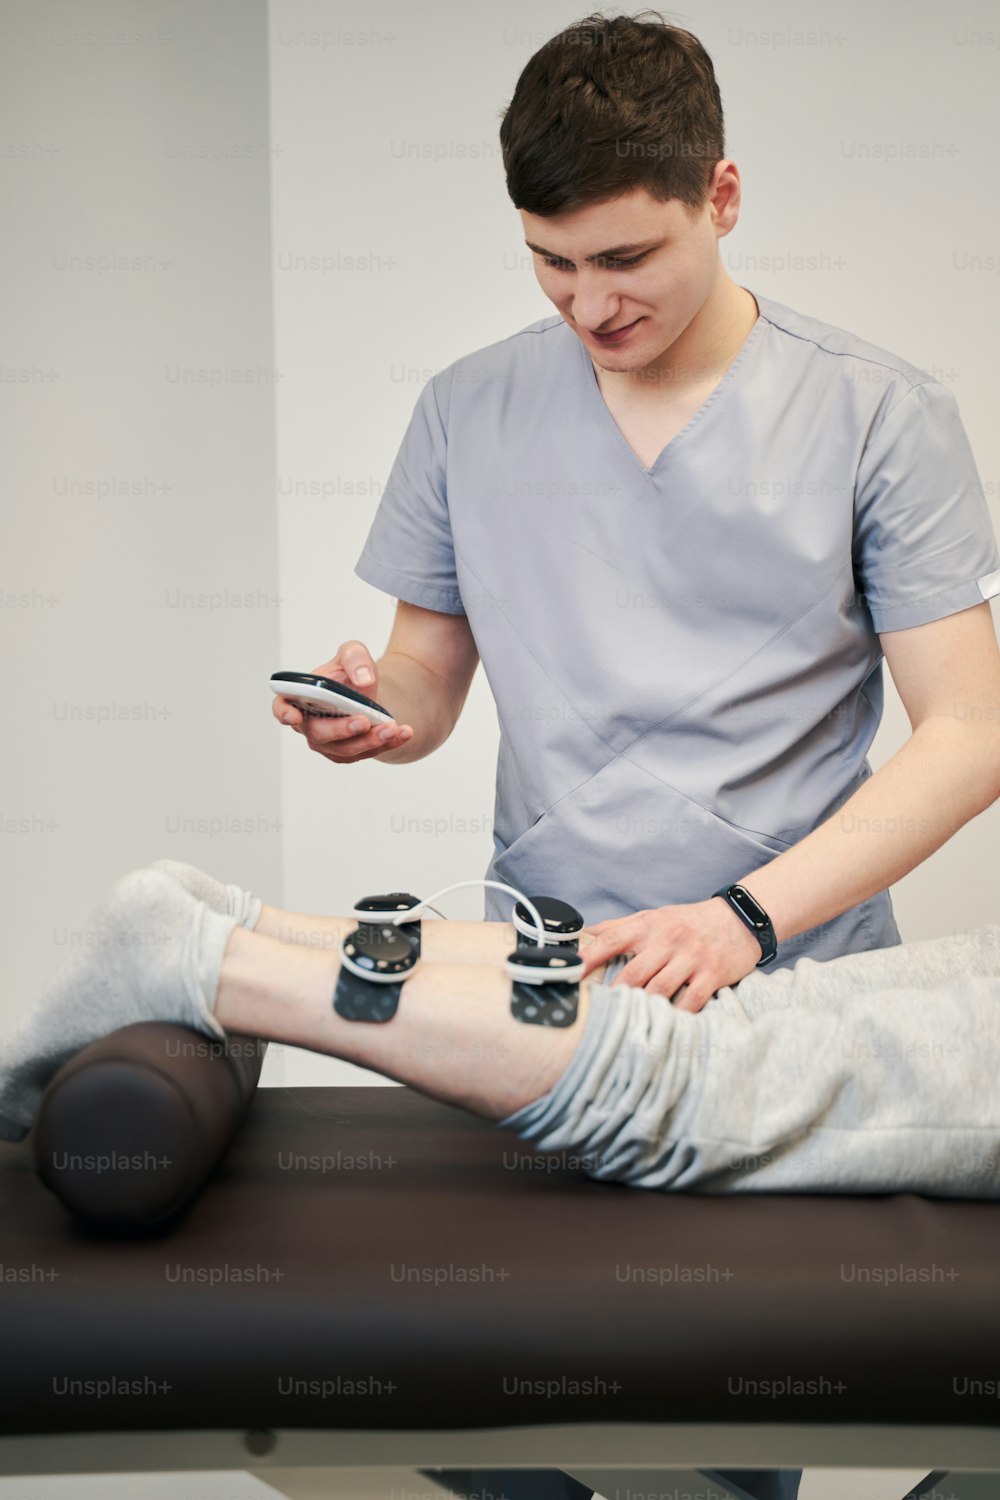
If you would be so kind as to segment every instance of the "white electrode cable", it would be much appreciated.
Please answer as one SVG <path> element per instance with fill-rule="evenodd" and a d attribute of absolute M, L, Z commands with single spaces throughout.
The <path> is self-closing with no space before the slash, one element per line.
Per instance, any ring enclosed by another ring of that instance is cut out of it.
<path fill-rule="evenodd" d="M 416 905 L 386 919 L 384 925 L 399 925 L 407 920 L 412 920 L 414 913 L 440 896 L 456 889 L 473 885 L 489 886 L 506 892 L 516 897 L 527 909 L 540 936 L 536 936 L 535 941 L 538 946 L 545 946 L 547 935 L 540 915 L 530 899 L 514 888 L 503 883 L 485 879 L 474 879 L 455 883 L 436 892 Z M 379 921 L 384 921 L 380 916 Z"/>

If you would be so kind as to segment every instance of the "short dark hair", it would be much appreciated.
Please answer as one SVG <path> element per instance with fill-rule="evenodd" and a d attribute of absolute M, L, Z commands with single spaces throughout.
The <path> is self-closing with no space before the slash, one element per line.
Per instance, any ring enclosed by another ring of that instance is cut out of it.
<path fill-rule="evenodd" d="M 644 10 L 637 14 L 658 16 L 658 21 L 593 14 L 561 31 L 533 54 L 519 76 L 512 99 L 504 111 L 499 133 L 508 191 L 515 208 L 545 217 L 603 202 L 643 187 L 660 202 L 679 198 L 693 214 L 705 204 L 715 167 L 725 154 L 722 102 L 710 57 L 694 34 L 666 22 L 658 11 Z"/>

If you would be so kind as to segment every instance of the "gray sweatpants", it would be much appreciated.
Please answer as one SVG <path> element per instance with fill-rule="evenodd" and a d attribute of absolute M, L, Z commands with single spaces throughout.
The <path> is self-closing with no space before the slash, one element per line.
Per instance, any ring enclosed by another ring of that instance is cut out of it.
<path fill-rule="evenodd" d="M 590 990 L 590 1006 L 577 1049 L 550 1092 L 499 1122 L 543 1150 L 567 1152 L 589 1177 L 653 1189 L 722 1192 L 914 1192 L 947 1197 L 1000 1198 L 1000 923 L 970 931 L 822 961 L 804 957 L 790 969 L 753 972 L 734 987 L 723 987 L 698 1014 L 675 1009 L 667 999 L 612 981 L 627 959 L 622 956 Z"/>

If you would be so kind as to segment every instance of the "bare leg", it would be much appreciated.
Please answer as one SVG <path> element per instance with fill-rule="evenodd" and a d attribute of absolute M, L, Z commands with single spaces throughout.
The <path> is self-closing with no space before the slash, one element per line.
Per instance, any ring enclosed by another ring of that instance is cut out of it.
<path fill-rule="evenodd" d="M 429 963 L 482 964 L 502 966 L 504 959 L 516 946 L 517 934 L 512 923 L 476 921 L 444 920 L 433 916 L 423 919 L 421 937 L 421 958 Z M 290 912 L 265 904 L 253 932 L 258 935 L 269 936 L 287 944 L 297 944 L 333 955 L 338 955 L 342 938 L 356 925 L 353 919 L 345 916 L 314 915 Z M 581 951 L 595 939 L 588 933 L 580 937 Z M 607 965 L 602 965 L 592 973 L 595 981 L 602 979 Z"/>
<path fill-rule="evenodd" d="M 340 942 L 354 924 L 347 916 L 288 922 L 289 943 L 244 927 L 232 904 L 259 918 L 263 904 L 236 888 L 229 889 L 197 869 L 165 860 L 164 867 L 136 869 L 115 883 L 93 914 L 90 933 L 96 945 L 67 955 L 64 965 L 20 1017 L 13 1036 L 0 1046 L 0 1139 L 23 1139 L 49 1078 L 70 1057 L 96 1038 L 121 1026 L 150 1019 L 174 1021 L 213 1035 L 250 1030 L 260 1020 L 259 1035 L 337 1054 L 462 1103 L 462 1072 L 484 1069 L 477 1057 L 497 1050 L 497 1035 L 467 1039 L 467 1020 L 457 1021 L 458 1047 L 448 1027 L 442 1048 L 437 1045 L 434 1026 L 414 1028 L 412 1017 L 391 1023 L 391 1036 L 368 1055 L 359 1054 L 352 1028 L 371 1033 L 370 1025 L 346 1022 L 332 1011 L 333 984 L 340 968 Z M 423 945 L 424 975 L 407 982 L 423 1013 L 430 995 L 462 1013 L 491 990 L 508 1002 L 509 984 L 500 963 L 487 963 L 490 952 L 501 958 L 515 947 L 513 928 L 498 932 L 498 924 L 461 923 L 438 919 L 428 924 L 428 942 Z M 551 1056 L 566 1056 L 566 1044 L 543 1040 L 525 1048 L 519 1037 L 524 1077 L 531 1079 Z M 484 1096 L 484 1111 L 527 1087 L 517 1071 Z M 459 963 L 457 975 L 439 957 L 450 952 L 468 953 L 480 962 Z M 225 1023 L 212 1012 L 221 982 L 229 999 Z M 222 970 L 231 945 L 244 968 Z M 451 1049 L 457 1055 L 439 1074 L 438 1055 Z M 207 886 L 208 900 L 193 893 L 191 884 Z M 272 910 L 272 921 L 282 925 L 285 914 Z M 229 982 L 246 971 L 244 985 Z M 522 1025 L 505 1018 L 507 1031 Z"/>
<path fill-rule="evenodd" d="M 583 1032 L 589 1001 L 589 980 L 581 983 L 578 1019 L 570 1028 L 529 1026 L 510 1016 L 511 982 L 500 965 L 440 963 L 421 958 L 419 970 L 404 983 L 396 1016 L 382 1024 L 346 1021 L 333 1010 L 332 998 L 340 965 L 337 953 L 292 948 L 274 937 L 236 927 L 226 945 L 214 1011 L 225 1030 L 277 1041 L 346 1059 L 497 1122 L 545 1094 L 564 1071 Z M 502 924 L 469 924 L 486 929 Z"/>

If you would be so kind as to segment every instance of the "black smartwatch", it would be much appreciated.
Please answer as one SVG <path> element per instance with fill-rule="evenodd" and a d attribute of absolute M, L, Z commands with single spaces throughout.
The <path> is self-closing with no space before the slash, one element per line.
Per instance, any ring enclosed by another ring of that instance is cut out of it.
<path fill-rule="evenodd" d="M 361 924 L 386 925 L 380 919 L 420 906 L 420 899 L 407 892 L 392 892 L 390 893 L 367 896 L 356 901 L 351 914 Z M 414 939 L 417 956 L 421 954 L 421 918 L 417 916 L 397 925 Z"/>
<path fill-rule="evenodd" d="M 757 939 L 761 947 L 762 956 L 755 967 L 763 967 L 773 961 L 777 954 L 777 941 L 771 921 L 766 912 L 745 887 L 737 883 L 721 888 L 713 893 L 713 897 L 723 897 Z"/>
<path fill-rule="evenodd" d="M 333 997 L 333 1009 L 347 1020 L 382 1023 L 391 1019 L 396 1013 L 403 982 L 417 967 L 419 956 L 414 943 L 405 926 L 361 924 L 344 937 L 341 947 L 341 965 Z"/>
<path fill-rule="evenodd" d="M 550 945 L 529 944 L 515 949 L 506 957 L 505 970 L 512 979 L 511 1013 L 515 1019 L 530 1024 L 555 1027 L 566 1027 L 576 1022 L 579 996 L 579 983 L 584 971 L 584 961 L 575 950 L 569 952 L 566 944 Z"/>
<path fill-rule="evenodd" d="M 570 904 L 556 898 L 531 895 L 530 899 L 542 921 L 547 946 L 559 945 L 574 953 L 578 951 L 578 940 L 584 925 L 582 915 Z M 517 948 L 539 946 L 537 940 L 537 929 L 527 908 L 521 900 L 514 905 L 512 920 L 517 933 Z"/>

